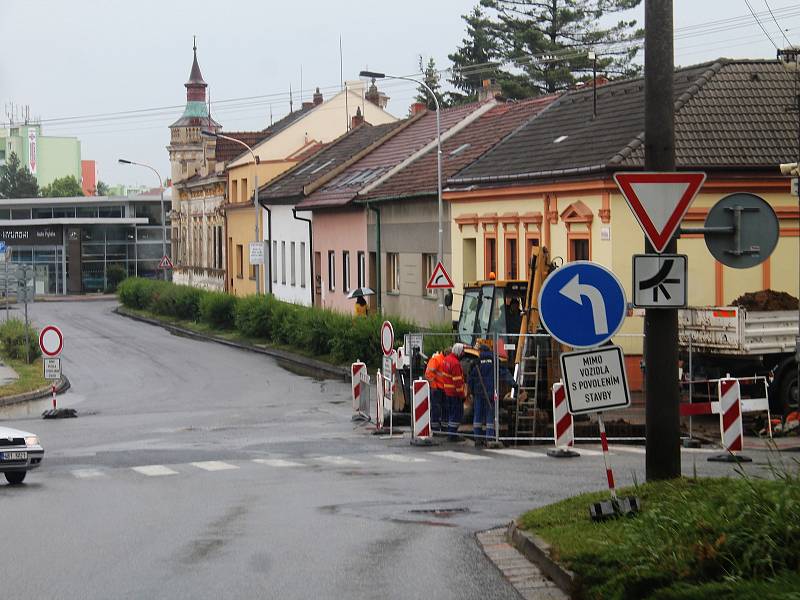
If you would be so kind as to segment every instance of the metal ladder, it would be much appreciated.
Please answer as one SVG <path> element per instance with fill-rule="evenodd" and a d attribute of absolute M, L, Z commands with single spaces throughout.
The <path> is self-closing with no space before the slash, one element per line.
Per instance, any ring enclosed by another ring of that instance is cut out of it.
<path fill-rule="evenodd" d="M 528 354 L 528 345 L 531 338 L 525 338 L 522 358 L 515 368 L 514 379 L 518 386 L 518 390 L 513 396 L 516 402 L 514 437 L 534 437 L 538 411 L 537 405 L 540 371 L 539 351 L 535 347 L 532 353 Z M 525 396 L 521 393 L 525 391 Z"/>

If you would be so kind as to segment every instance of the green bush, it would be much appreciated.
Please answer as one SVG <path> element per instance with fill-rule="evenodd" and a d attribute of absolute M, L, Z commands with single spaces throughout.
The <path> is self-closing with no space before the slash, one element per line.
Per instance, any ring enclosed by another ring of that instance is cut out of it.
<path fill-rule="evenodd" d="M 267 296 L 248 296 L 241 299 L 236 303 L 235 314 L 235 326 L 237 330 L 244 335 L 251 338 L 256 338 L 269 339 L 270 333 L 271 318 L 273 306 L 277 301 Z"/>
<path fill-rule="evenodd" d="M 202 321 L 212 326 L 227 329 L 233 328 L 235 321 L 235 311 L 237 302 L 237 298 L 230 294 L 223 292 L 206 292 L 201 296 L 199 305 L 200 317 Z"/>
<path fill-rule="evenodd" d="M 116 291 L 120 283 L 127 278 L 127 270 L 123 265 L 117 264 L 111 264 L 107 270 L 107 291 L 112 293 Z"/>
<path fill-rule="evenodd" d="M 119 298 L 123 305 L 134 309 L 149 310 L 153 302 L 157 289 L 166 285 L 171 285 L 161 281 L 143 278 L 127 278 L 118 286 L 117 293 Z"/>
<path fill-rule="evenodd" d="M 29 325 L 27 326 L 28 343 L 28 352 L 26 352 L 26 327 L 23 321 L 16 319 L 11 319 L 0 325 L 0 345 L 3 355 L 9 358 L 17 360 L 25 360 L 29 358 L 28 362 L 34 362 L 41 354 L 38 342 L 39 331 Z"/>
<path fill-rule="evenodd" d="M 188 320 L 197 321 L 200 315 L 200 303 L 203 297 L 209 293 L 193 287 L 182 285 L 174 286 L 175 293 L 174 298 L 174 306 L 175 316 L 181 319 Z"/>

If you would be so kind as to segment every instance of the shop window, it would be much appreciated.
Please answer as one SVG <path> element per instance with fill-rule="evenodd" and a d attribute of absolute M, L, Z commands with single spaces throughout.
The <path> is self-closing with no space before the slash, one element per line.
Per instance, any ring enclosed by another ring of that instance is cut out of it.
<path fill-rule="evenodd" d="M 518 256 L 517 237 L 508 237 L 505 241 L 505 279 L 517 279 L 518 275 Z"/>
<path fill-rule="evenodd" d="M 386 285 L 388 293 L 400 293 L 400 278 L 399 257 L 399 253 L 386 253 Z"/>

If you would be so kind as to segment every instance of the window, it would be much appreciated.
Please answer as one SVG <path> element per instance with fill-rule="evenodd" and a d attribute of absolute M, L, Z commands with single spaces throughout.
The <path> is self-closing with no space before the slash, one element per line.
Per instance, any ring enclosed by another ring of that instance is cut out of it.
<path fill-rule="evenodd" d="M 217 226 L 214 228 L 215 232 L 216 248 L 215 257 L 214 268 L 219 269 L 223 269 L 223 230 L 222 226 Z"/>
<path fill-rule="evenodd" d="M 282 240 L 281 245 L 281 283 L 286 285 L 286 242 Z"/>
<path fill-rule="evenodd" d="M 422 293 L 424 296 L 433 297 L 437 297 L 436 290 L 427 289 L 427 284 L 432 275 L 437 263 L 435 254 L 422 254 L 422 270 L 423 274 L 422 285 L 423 286 Z"/>
<path fill-rule="evenodd" d="M 230 196 L 229 198 L 231 202 L 234 202 L 238 201 L 238 181 L 236 180 L 231 180 L 231 187 Z"/>
<path fill-rule="evenodd" d="M 31 218 L 31 209 L 29 208 L 27 209 L 11 209 L 11 220 L 27 220 Z"/>
<path fill-rule="evenodd" d="M 400 289 L 399 254 L 395 253 L 386 253 L 386 285 L 388 293 L 399 293 Z"/>
<path fill-rule="evenodd" d="M 328 288 L 330 292 L 335 290 L 335 251 L 328 251 Z"/>
<path fill-rule="evenodd" d="M 358 263 L 357 268 L 357 283 L 358 287 L 364 287 L 366 284 L 366 274 L 365 253 L 362 251 L 357 251 L 357 259 Z"/>
<path fill-rule="evenodd" d="M 517 279 L 518 273 L 518 260 L 517 241 L 516 237 L 508 237 L 505 241 L 505 279 Z"/>
<path fill-rule="evenodd" d="M 251 264 L 249 268 L 249 279 L 255 281 L 257 272 L 258 266 L 257 264 Z"/>
<path fill-rule="evenodd" d="M 484 258 L 485 262 L 484 267 L 484 276 L 487 280 L 491 273 L 497 274 L 497 255 L 496 238 L 492 237 L 485 238 Z"/>
<path fill-rule="evenodd" d="M 277 241 L 273 241 L 272 245 L 271 260 L 270 259 L 272 274 L 272 279 L 273 283 L 277 283 L 278 279 L 277 272 L 277 256 L 278 252 L 277 247 Z"/>
<path fill-rule="evenodd" d="M 236 261 L 237 277 L 241 279 L 243 278 L 243 247 L 240 243 L 236 247 Z"/>
<path fill-rule="evenodd" d="M 343 284 L 342 288 L 343 292 L 350 292 L 350 251 L 342 251 L 342 270 Z"/>
<path fill-rule="evenodd" d="M 296 250 L 296 243 L 291 241 L 290 246 L 290 282 L 292 286 L 296 286 L 296 256 L 295 258 Z"/>
<path fill-rule="evenodd" d="M 588 236 L 586 237 L 571 237 L 569 240 L 569 248 L 568 259 L 569 261 L 590 260 L 589 241 Z"/>
<path fill-rule="evenodd" d="M 32 214 L 33 219 L 47 219 L 52 218 L 53 211 L 51 206 L 47 208 L 33 208 L 33 216 Z"/>
<path fill-rule="evenodd" d="M 241 200 L 242 202 L 246 202 L 248 199 L 248 182 L 247 178 L 242 178 L 240 186 Z"/>
<path fill-rule="evenodd" d="M 304 288 L 306 287 L 306 269 L 305 265 L 306 247 L 306 242 L 300 242 L 300 254 L 299 258 L 300 262 L 300 286 Z"/>
<path fill-rule="evenodd" d="M 526 250 L 525 254 L 526 258 L 526 269 L 530 269 L 531 262 L 531 258 L 533 254 L 533 249 L 539 247 L 540 241 L 538 236 L 527 236 L 526 239 Z"/>

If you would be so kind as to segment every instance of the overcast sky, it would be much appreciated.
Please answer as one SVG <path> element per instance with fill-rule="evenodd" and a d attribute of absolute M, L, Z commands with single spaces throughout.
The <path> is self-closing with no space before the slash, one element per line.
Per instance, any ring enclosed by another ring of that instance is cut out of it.
<path fill-rule="evenodd" d="M 439 68 L 450 66 L 446 56 L 460 44 L 465 32 L 461 16 L 477 4 L 477 0 L 408 0 L 398 1 L 306 0 L 302 2 L 251 0 L 138 0 L 134 3 L 109 0 L 0 0 L 0 39 L 5 47 L 0 59 L 0 122 L 6 121 L 6 104 L 29 105 L 31 114 L 43 118 L 43 135 L 69 135 L 81 138 L 83 159 L 96 159 L 99 176 L 104 182 L 155 185 L 151 171 L 116 164 L 119 157 L 152 164 L 166 177 L 169 173 L 167 126 L 181 114 L 192 57 L 192 35 L 197 35 L 198 58 L 205 81 L 209 84 L 214 115 L 226 130 L 259 129 L 269 125 L 270 110 L 276 120 L 289 111 L 288 91 L 291 83 L 297 109 L 301 76 L 306 91 L 318 85 L 327 98 L 340 86 L 339 36 L 342 40 L 344 79 L 355 79 L 363 67 L 406 76 L 416 71 L 418 55 L 433 56 Z M 751 16 L 745 0 L 674 0 L 676 36 L 675 63 L 686 65 L 721 57 L 774 58 L 776 49 Z M 777 46 L 788 46 L 780 30 L 795 44 L 800 43 L 800 4 L 791 0 L 748 0 Z M 382 88 L 392 99 L 388 110 L 399 116 L 404 115 L 415 92 L 413 84 L 386 81 Z M 630 15 L 643 23 L 643 4 Z M 46 120 L 88 115 L 93 118 L 69 121 Z M 97 115 L 142 110 L 134 115 Z"/>

